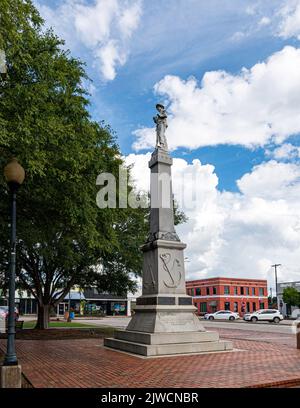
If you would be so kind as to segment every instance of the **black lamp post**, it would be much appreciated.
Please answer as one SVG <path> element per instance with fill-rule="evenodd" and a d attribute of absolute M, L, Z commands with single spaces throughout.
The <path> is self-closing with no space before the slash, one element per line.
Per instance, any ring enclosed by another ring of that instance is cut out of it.
<path fill-rule="evenodd" d="M 4 366 L 13 365 L 17 365 L 18 363 L 15 350 L 15 280 L 16 258 L 16 200 L 17 192 L 25 177 L 25 172 L 22 166 L 18 162 L 14 157 L 6 166 L 4 169 L 4 175 L 10 190 L 11 202 L 11 227 L 10 250 L 9 286 L 9 299 L 8 322 L 8 326 L 7 349 L 4 361 Z"/>

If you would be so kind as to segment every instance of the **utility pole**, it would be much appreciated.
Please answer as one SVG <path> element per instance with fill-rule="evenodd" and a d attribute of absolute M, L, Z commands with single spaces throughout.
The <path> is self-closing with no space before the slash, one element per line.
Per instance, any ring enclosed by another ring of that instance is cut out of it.
<path fill-rule="evenodd" d="M 278 300 L 277 285 L 277 267 L 281 266 L 281 264 L 275 264 L 270 266 L 273 268 L 274 268 L 275 274 L 275 292 L 276 290 L 275 294 L 276 292 L 277 309 L 278 307 Z"/>

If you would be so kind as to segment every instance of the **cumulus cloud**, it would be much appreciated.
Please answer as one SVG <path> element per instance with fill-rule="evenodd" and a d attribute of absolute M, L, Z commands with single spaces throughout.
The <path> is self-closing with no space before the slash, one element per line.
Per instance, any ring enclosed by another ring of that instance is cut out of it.
<path fill-rule="evenodd" d="M 284 6 L 280 9 L 278 13 L 281 19 L 279 27 L 278 35 L 283 38 L 286 39 L 294 37 L 300 40 L 300 0 L 287 0 Z"/>
<path fill-rule="evenodd" d="M 272 141 L 280 143 L 290 136 L 300 132 L 300 50 L 291 46 L 287 46 L 280 51 L 275 53 L 264 62 L 258 63 L 249 69 L 243 68 L 240 73 L 234 75 L 224 71 L 205 72 L 200 85 L 194 77 L 184 80 L 176 76 L 168 75 L 155 85 L 154 90 L 157 95 L 168 103 L 169 119 L 168 137 L 170 149 L 185 147 L 193 149 L 198 147 L 223 144 L 242 145 L 248 148 L 263 146 Z M 137 139 L 133 147 L 137 150 L 152 147 L 155 140 L 154 133 L 154 128 L 141 128 L 135 131 Z"/>
<path fill-rule="evenodd" d="M 259 21 L 258 25 L 261 26 L 265 26 L 271 24 L 271 19 L 269 17 L 263 16 L 265 17 L 262 17 Z"/>
<path fill-rule="evenodd" d="M 279 280 L 300 279 L 300 270 L 298 266 L 300 262 L 300 206 L 299 202 L 300 184 L 300 165 L 278 162 L 272 160 L 256 166 L 237 181 L 239 192 L 235 193 L 218 191 L 218 177 L 213 166 L 208 164 L 204 165 L 197 159 L 191 163 L 179 158 L 174 158 L 173 169 L 173 184 L 175 197 L 188 217 L 188 222 L 176 228 L 183 242 L 187 243 L 186 255 L 190 261 L 186 263 L 188 280 L 210 276 L 235 276 L 259 278 L 268 278 L 272 285 L 273 275 L 270 265 L 279 261 L 283 266 L 279 273 Z M 149 190 L 150 173 L 148 166 L 150 154 L 127 155 L 126 162 L 132 165 L 133 177 L 139 189 Z M 193 194 L 197 197 L 197 205 L 191 208 L 189 199 L 185 200 L 181 190 L 188 190 L 188 198 Z"/>
<path fill-rule="evenodd" d="M 56 8 L 36 3 L 48 26 L 52 26 L 59 35 L 65 39 L 68 47 L 75 48 L 80 44 L 90 51 L 94 58 L 94 66 L 98 68 L 102 78 L 105 80 L 113 80 L 116 76 L 118 68 L 126 63 L 129 53 L 131 37 L 139 24 L 142 12 L 142 0 L 95 0 L 91 3 L 80 0 L 67 0 Z"/>
<path fill-rule="evenodd" d="M 299 159 L 300 157 L 300 148 L 299 146 L 295 146 L 290 143 L 285 143 L 283 144 L 272 151 L 268 150 L 266 150 L 267 155 L 279 160 L 286 160 Z"/>

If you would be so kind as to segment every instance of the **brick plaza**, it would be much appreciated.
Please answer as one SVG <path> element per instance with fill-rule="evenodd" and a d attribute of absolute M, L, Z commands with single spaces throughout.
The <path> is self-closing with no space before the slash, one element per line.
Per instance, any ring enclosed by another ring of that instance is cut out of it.
<path fill-rule="evenodd" d="M 284 334 L 266 333 L 242 330 L 218 329 L 221 338 L 232 340 L 237 351 L 202 355 L 189 355 L 145 359 L 103 348 L 103 339 L 53 340 L 17 340 L 17 354 L 26 378 L 34 388 L 67 388 L 72 387 L 81 388 L 107 388 L 130 387 L 136 388 L 161 387 L 190 387 L 194 388 L 209 387 L 274 387 L 295 386 L 300 384 L 300 351 L 295 348 L 295 337 L 291 334 Z M 5 342 L 0 340 L 0 351 L 5 351 Z"/>

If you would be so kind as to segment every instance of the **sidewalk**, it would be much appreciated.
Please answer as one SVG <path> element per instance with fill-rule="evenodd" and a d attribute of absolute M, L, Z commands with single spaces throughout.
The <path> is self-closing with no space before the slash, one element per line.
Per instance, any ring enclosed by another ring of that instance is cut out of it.
<path fill-rule="evenodd" d="M 218 331 L 223 339 L 232 339 L 236 351 L 201 355 L 175 356 L 169 357 L 145 359 L 104 348 L 102 339 L 58 340 L 26 340 L 17 340 L 17 354 L 25 376 L 34 387 L 58 388 L 73 387 L 93 388 L 109 387 L 113 388 L 124 387 L 179 387 L 183 388 L 190 387 L 198 388 L 205 387 L 222 387 L 226 388 L 237 387 L 295 386 L 300 384 L 300 350 L 295 349 L 295 338 L 291 335 L 281 335 L 268 333 L 239 331 L 235 330 L 222 329 Z M 4 352 L 5 342 L 0 340 L 0 349 Z"/>

